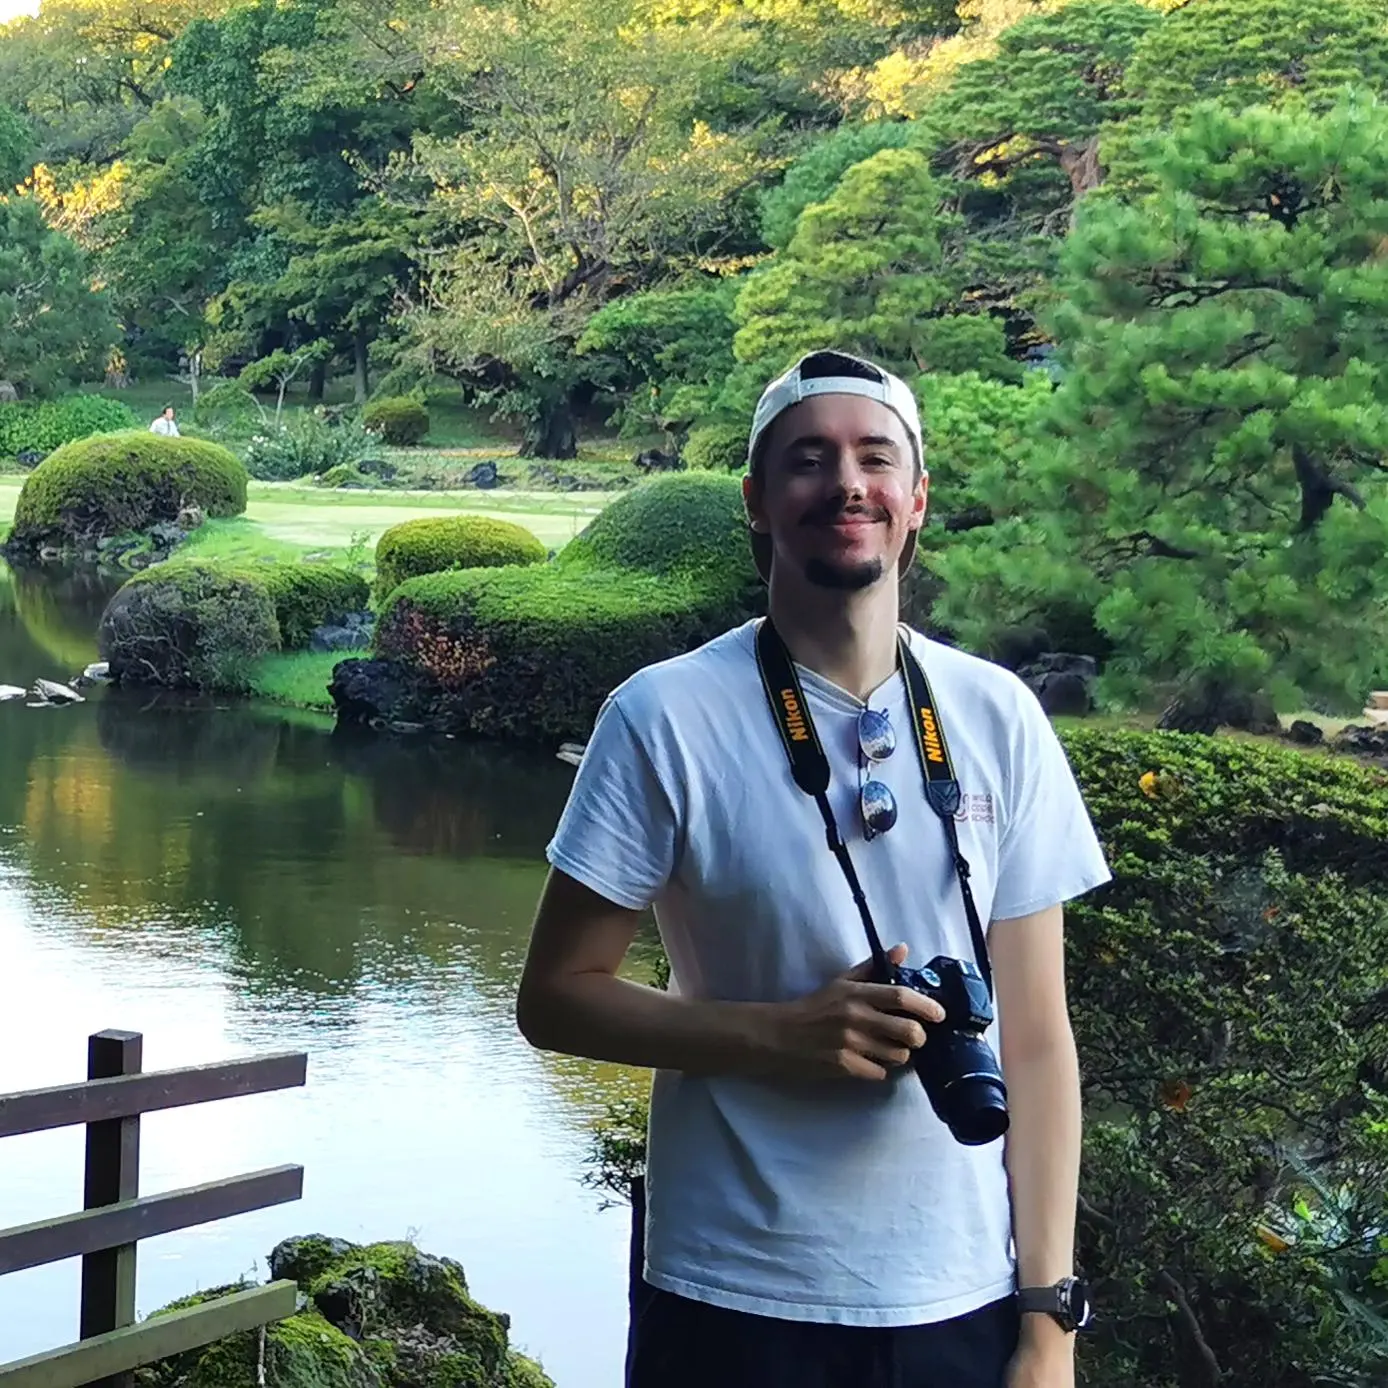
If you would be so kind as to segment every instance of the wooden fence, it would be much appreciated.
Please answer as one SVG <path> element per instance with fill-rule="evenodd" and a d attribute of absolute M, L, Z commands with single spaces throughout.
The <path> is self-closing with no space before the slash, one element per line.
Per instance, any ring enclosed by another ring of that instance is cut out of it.
<path fill-rule="evenodd" d="M 301 1198 L 304 1168 L 292 1164 L 153 1196 L 138 1195 L 140 1114 L 305 1085 L 307 1055 L 288 1053 L 143 1074 L 141 1034 L 110 1029 L 88 1037 L 88 1082 L 0 1096 L 0 1138 L 75 1125 L 86 1125 L 84 1211 L 0 1231 L 0 1275 L 79 1256 L 82 1260 L 79 1341 L 0 1366 L 0 1388 L 132 1388 L 134 1369 L 294 1314 L 296 1284 L 284 1279 L 135 1325 L 136 1248 L 139 1240 Z"/>

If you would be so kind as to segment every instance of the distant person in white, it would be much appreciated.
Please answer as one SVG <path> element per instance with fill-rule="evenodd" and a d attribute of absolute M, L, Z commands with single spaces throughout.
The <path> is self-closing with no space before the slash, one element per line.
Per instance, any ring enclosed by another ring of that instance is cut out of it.
<path fill-rule="evenodd" d="M 167 405 L 159 416 L 149 426 L 151 432 L 160 435 L 174 437 L 180 437 L 179 430 L 174 418 L 175 412 L 173 405 Z"/>
<path fill-rule="evenodd" d="M 518 1026 L 535 1047 L 655 1069 L 649 1127 L 642 1275 L 633 1289 L 626 1384 L 640 1388 L 1074 1388 L 1074 1332 L 1089 1320 L 1087 1284 L 1073 1275 L 1081 1119 L 1078 1067 L 1065 996 L 1063 903 L 1109 880 L 1109 872 L 1061 745 L 1033 693 L 1010 671 L 899 626 L 899 587 L 925 516 L 928 485 L 917 406 L 904 382 L 846 353 L 814 352 L 767 388 L 753 423 L 744 491 L 753 555 L 769 589 L 769 617 L 791 657 L 831 773 L 827 800 L 895 965 L 975 953 L 945 822 L 929 807 L 896 640 L 900 629 L 928 679 L 962 794 L 954 823 L 993 970 L 996 1020 L 985 1033 L 1004 1074 L 1011 1128 L 988 1145 L 964 1145 L 935 1114 L 909 1060 L 945 1014 L 930 996 L 875 980 L 864 926 L 814 800 L 796 785 L 757 665 L 757 621 L 628 678 L 603 705 L 555 836 L 517 1003 Z M 645 908 L 652 907 L 673 972 L 666 992 L 618 976 Z M 861 729 L 868 709 L 894 727 L 897 754 L 869 763 Z M 883 793 L 863 794 L 867 781 L 884 782 L 896 806 L 885 831 L 872 824 Z"/>

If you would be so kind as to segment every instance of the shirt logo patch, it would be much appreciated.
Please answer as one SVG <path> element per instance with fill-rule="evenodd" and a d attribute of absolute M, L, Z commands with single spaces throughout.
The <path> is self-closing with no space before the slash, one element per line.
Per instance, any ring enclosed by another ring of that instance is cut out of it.
<path fill-rule="evenodd" d="M 996 824 L 993 793 L 969 793 L 961 792 L 959 808 L 953 817 L 960 822 L 971 822 L 987 824 Z"/>

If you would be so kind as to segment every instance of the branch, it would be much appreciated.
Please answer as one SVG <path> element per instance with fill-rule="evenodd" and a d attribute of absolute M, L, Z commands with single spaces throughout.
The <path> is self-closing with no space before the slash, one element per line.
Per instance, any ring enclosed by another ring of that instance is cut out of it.
<path fill-rule="evenodd" d="M 1203 1375 L 1205 1382 L 1215 1388 L 1223 1377 L 1221 1366 L 1208 1343 L 1184 1289 L 1165 1269 L 1158 1271 L 1156 1280 L 1176 1304 L 1180 1321 L 1190 1337 L 1204 1371 Z"/>

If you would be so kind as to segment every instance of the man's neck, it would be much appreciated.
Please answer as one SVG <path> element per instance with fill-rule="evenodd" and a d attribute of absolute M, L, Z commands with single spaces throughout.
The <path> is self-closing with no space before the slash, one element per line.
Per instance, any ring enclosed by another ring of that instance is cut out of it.
<path fill-rule="evenodd" d="M 804 583 L 777 584 L 773 573 L 769 596 L 769 615 L 795 661 L 862 701 L 894 674 L 900 597 L 893 577 L 856 592 L 820 588 Z"/>

